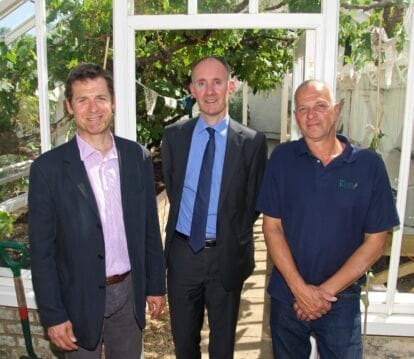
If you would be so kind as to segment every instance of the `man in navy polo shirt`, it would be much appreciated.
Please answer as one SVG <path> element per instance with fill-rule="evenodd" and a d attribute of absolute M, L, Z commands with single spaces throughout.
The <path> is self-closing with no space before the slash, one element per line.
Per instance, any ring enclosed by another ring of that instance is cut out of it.
<path fill-rule="evenodd" d="M 311 80 L 301 84 L 295 92 L 295 117 L 304 138 L 279 145 L 269 160 L 256 209 L 264 213 L 263 228 L 267 247 L 274 264 L 268 291 L 272 298 L 270 321 L 274 355 L 278 358 L 308 358 L 311 351 L 309 339 L 311 332 L 316 336 L 320 358 L 361 358 L 360 284 L 364 279 L 364 273 L 382 254 L 388 231 L 399 224 L 398 217 L 384 163 L 376 153 L 353 146 L 344 136 L 336 134 L 335 127 L 341 107 L 335 102 L 329 86 L 321 81 Z"/>

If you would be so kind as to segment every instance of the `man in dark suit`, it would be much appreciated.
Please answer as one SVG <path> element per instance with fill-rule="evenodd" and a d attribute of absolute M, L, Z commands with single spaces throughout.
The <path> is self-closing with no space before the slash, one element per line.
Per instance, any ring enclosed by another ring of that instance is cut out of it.
<path fill-rule="evenodd" d="M 104 342 L 106 358 L 139 358 L 141 353 L 142 329 L 145 325 L 145 302 L 147 301 L 152 317 L 157 317 L 165 306 L 165 268 L 156 205 L 151 157 L 145 149 L 136 143 L 112 135 L 110 128 L 113 120 L 114 96 L 112 77 L 107 71 L 95 64 L 80 64 L 70 72 L 66 85 L 66 103 L 68 112 L 73 115 L 77 128 L 76 138 L 40 156 L 31 166 L 29 192 L 29 234 L 31 253 L 33 282 L 41 320 L 54 344 L 65 351 L 66 358 L 100 359 L 101 343 Z"/>
<path fill-rule="evenodd" d="M 163 171 L 170 207 L 169 217 L 166 230 L 166 240 L 167 280 L 172 330 L 177 359 L 200 358 L 200 336 L 205 310 L 207 307 L 210 330 L 209 355 L 213 359 L 233 357 L 235 333 L 242 286 L 244 281 L 252 272 L 254 267 L 253 238 L 252 228 L 258 214 L 255 210 L 255 203 L 267 158 L 267 148 L 265 136 L 230 119 L 228 113 L 228 96 L 234 91 L 235 85 L 230 77 L 231 69 L 223 58 L 212 56 L 201 59 L 192 66 L 190 90 L 200 109 L 200 117 L 178 122 L 165 129 L 162 147 Z"/>

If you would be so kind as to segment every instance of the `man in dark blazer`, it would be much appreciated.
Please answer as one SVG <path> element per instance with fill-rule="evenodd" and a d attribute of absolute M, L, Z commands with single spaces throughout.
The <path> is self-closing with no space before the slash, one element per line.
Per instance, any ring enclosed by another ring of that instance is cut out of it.
<path fill-rule="evenodd" d="M 200 109 L 200 117 L 178 122 L 165 129 L 162 146 L 163 173 L 170 205 L 170 209 L 166 232 L 167 281 L 173 339 L 177 358 L 182 359 L 200 358 L 200 336 L 204 315 L 204 309 L 207 308 L 210 331 L 209 352 L 211 358 L 233 358 L 235 331 L 243 282 L 252 273 L 254 266 L 253 225 L 258 215 L 254 208 L 267 158 L 267 148 L 265 136 L 234 121 L 228 116 L 228 96 L 234 91 L 235 85 L 230 77 L 231 71 L 229 65 L 220 57 L 211 56 L 200 60 L 192 66 L 190 90 Z M 201 183 L 206 177 L 211 179 L 204 223 L 200 225 L 195 215 Z M 211 172 L 204 172 L 204 164 L 210 141 L 214 142 L 214 159 Z M 196 241 L 197 226 L 202 226 L 202 244 L 197 248 L 193 245 Z"/>
<path fill-rule="evenodd" d="M 72 140 L 40 156 L 31 166 L 29 189 L 29 234 L 31 254 L 33 283 L 42 323 L 46 328 L 51 341 L 65 352 L 66 358 L 100 358 L 101 342 L 105 343 L 105 358 L 140 358 L 142 341 L 141 331 L 145 324 L 145 308 L 147 300 L 152 317 L 158 316 L 165 306 L 165 267 L 158 221 L 151 158 L 147 150 L 136 143 L 113 135 L 110 130 L 113 118 L 114 101 L 113 82 L 110 74 L 99 66 L 92 64 L 80 64 L 70 72 L 66 85 L 66 105 L 77 126 L 77 134 Z"/>

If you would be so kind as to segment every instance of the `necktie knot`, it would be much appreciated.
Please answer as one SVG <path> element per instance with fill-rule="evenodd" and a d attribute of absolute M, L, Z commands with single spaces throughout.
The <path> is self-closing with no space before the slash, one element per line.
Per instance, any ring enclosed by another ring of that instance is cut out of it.
<path fill-rule="evenodd" d="M 211 127 L 207 127 L 206 130 L 208 131 L 210 138 L 214 137 L 215 130 L 213 130 L 215 129 Z"/>

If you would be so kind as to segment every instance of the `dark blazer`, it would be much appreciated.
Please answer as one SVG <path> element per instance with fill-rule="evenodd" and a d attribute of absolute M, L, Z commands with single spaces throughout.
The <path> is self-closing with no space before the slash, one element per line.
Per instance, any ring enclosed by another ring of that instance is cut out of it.
<path fill-rule="evenodd" d="M 103 234 L 97 204 L 84 166 L 81 160 L 76 140 L 71 141 L 43 154 L 33 162 L 30 173 L 29 192 L 29 234 L 31 254 L 31 265 L 34 288 L 42 325 L 49 327 L 70 320 L 74 327 L 74 332 L 80 346 L 91 350 L 98 342 L 102 328 L 105 306 L 105 251 Z M 115 136 L 115 142 L 118 151 L 123 212 L 127 242 L 131 266 L 136 319 L 141 327 L 145 327 L 145 315 L 146 295 L 163 295 L 165 291 L 165 267 L 157 213 L 151 156 L 145 149 L 136 143 Z"/>
<path fill-rule="evenodd" d="M 253 225 L 259 213 L 255 211 L 255 204 L 267 159 L 267 145 L 265 136 L 230 119 L 218 207 L 216 240 L 220 255 L 220 273 L 223 286 L 229 291 L 242 285 L 244 280 L 251 274 L 254 268 Z M 162 153 L 163 171 L 167 194 L 170 202 L 170 209 L 166 232 L 166 247 L 165 251 L 167 260 L 170 245 L 172 240 L 178 217 L 192 135 L 197 119 L 180 121 L 165 128 L 162 146 Z"/>

